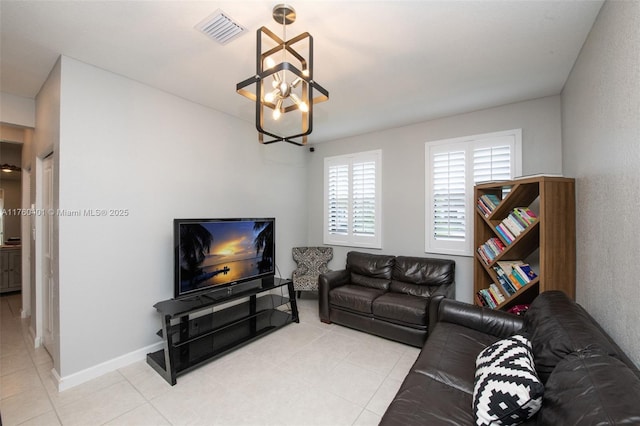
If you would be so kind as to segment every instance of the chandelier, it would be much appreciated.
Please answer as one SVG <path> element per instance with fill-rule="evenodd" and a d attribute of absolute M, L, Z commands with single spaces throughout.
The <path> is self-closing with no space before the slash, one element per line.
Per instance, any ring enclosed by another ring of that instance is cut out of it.
<path fill-rule="evenodd" d="M 272 16 L 277 23 L 282 24 L 283 34 L 282 39 L 264 26 L 257 30 L 256 71 L 255 75 L 237 84 L 236 89 L 238 93 L 255 102 L 255 116 L 259 142 L 265 144 L 283 141 L 301 146 L 307 144 L 307 137 L 313 130 L 313 104 L 328 100 L 330 94 L 313 79 L 313 38 L 307 31 L 289 40 L 286 39 L 286 26 L 294 22 L 296 18 L 295 10 L 291 6 L 280 4 L 274 7 Z M 252 84 L 256 84 L 255 93 L 245 89 Z M 314 98 L 314 89 L 319 94 Z"/>

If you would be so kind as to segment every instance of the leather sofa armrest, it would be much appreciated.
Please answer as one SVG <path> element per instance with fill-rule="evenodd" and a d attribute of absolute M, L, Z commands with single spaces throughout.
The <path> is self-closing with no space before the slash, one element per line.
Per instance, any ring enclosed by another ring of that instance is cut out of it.
<path fill-rule="evenodd" d="M 329 316 L 329 292 L 331 289 L 339 286 L 348 284 L 350 281 L 350 273 L 344 269 L 343 270 L 331 271 L 320 275 L 318 280 L 319 288 L 319 314 L 321 322 L 329 323 L 331 322 Z"/>
<path fill-rule="evenodd" d="M 439 286 L 438 287 L 431 295 L 432 299 L 433 297 L 442 296 L 451 299 L 455 299 L 455 283 L 449 283 L 451 284 L 446 284 Z"/>
<path fill-rule="evenodd" d="M 433 298 L 430 307 L 430 319 L 429 330 L 433 330 L 438 322 L 446 322 L 460 325 L 502 338 L 508 337 L 521 329 L 523 325 L 523 318 L 519 316 L 505 312 L 477 306 L 446 298 Z"/>

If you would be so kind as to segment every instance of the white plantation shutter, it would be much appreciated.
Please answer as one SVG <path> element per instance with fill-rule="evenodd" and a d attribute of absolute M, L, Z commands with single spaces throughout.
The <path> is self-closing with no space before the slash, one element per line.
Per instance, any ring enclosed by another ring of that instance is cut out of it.
<path fill-rule="evenodd" d="M 426 224 L 425 251 L 445 254 L 472 255 L 473 211 L 475 204 L 473 197 L 473 187 L 475 183 L 493 180 L 507 180 L 521 174 L 521 129 L 425 143 L 426 183 Z"/>
<path fill-rule="evenodd" d="M 328 206 L 327 210 L 328 222 L 328 229 L 331 234 L 348 235 L 349 209 L 349 168 L 347 164 L 338 164 L 329 167 L 328 176 Z"/>
<path fill-rule="evenodd" d="M 433 156 L 432 168 L 433 172 L 432 178 L 433 192 L 433 238 L 438 239 L 464 241 L 465 235 L 466 208 L 465 197 L 465 151 L 460 151 L 438 153 Z"/>
<path fill-rule="evenodd" d="M 367 236 L 374 236 L 376 223 L 375 218 L 376 208 L 376 165 L 375 161 L 353 163 L 352 167 L 353 209 L 353 231 L 354 235 Z"/>
<path fill-rule="evenodd" d="M 508 180 L 512 178 L 512 148 L 510 144 L 504 145 L 482 147 L 474 149 L 473 167 L 474 175 L 474 183 L 497 180 Z"/>
<path fill-rule="evenodd" d="M 381 248 L 380 189 L 381 150 L 325 158 L 325 209 L 324 244 L 346 245 L 360 247 Z"/>

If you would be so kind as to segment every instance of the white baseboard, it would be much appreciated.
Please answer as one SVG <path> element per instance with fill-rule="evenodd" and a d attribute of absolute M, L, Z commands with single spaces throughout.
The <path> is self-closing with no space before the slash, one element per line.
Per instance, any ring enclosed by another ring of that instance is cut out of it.
<path fill-rule="evenodd" d="M 146 359 L 146 354 L 162 349 L 163 343 L 159 342 L 112 359 L 78 372 L 64 376 L 60 376 L 55 370 L 52 370 L 52 374 L 57 385 L 58 391 L 63 391 L 118 369 L 139 361 Z"/>
<path fill-rule="evenodd" d="M 35 348 L 39 348 L 43 343 L 42 338 L 39 336 L 37 336 L 33 327 L 29 326 L 29 333 L 31 338 L 31 342 L 32 340 L 34 345 L 33 347 Z"/>

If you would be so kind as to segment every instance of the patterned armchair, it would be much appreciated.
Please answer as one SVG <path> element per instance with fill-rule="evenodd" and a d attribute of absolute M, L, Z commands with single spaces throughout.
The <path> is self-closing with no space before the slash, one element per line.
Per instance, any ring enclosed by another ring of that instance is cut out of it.
<path fill-rule="evenodd" d="M 333 255 L 333 251 L 332 247 L 294 247 L 292 250 L 293 259 L 297 262 L 297 267 L 293 272 L 292 276 L 294 288 L 299 298 L 302 291 L 309 291 L 318 290 L 318 278 L 320 274 L 330 271 L 327 266 L 328 261 L 332 259 Z"/>

